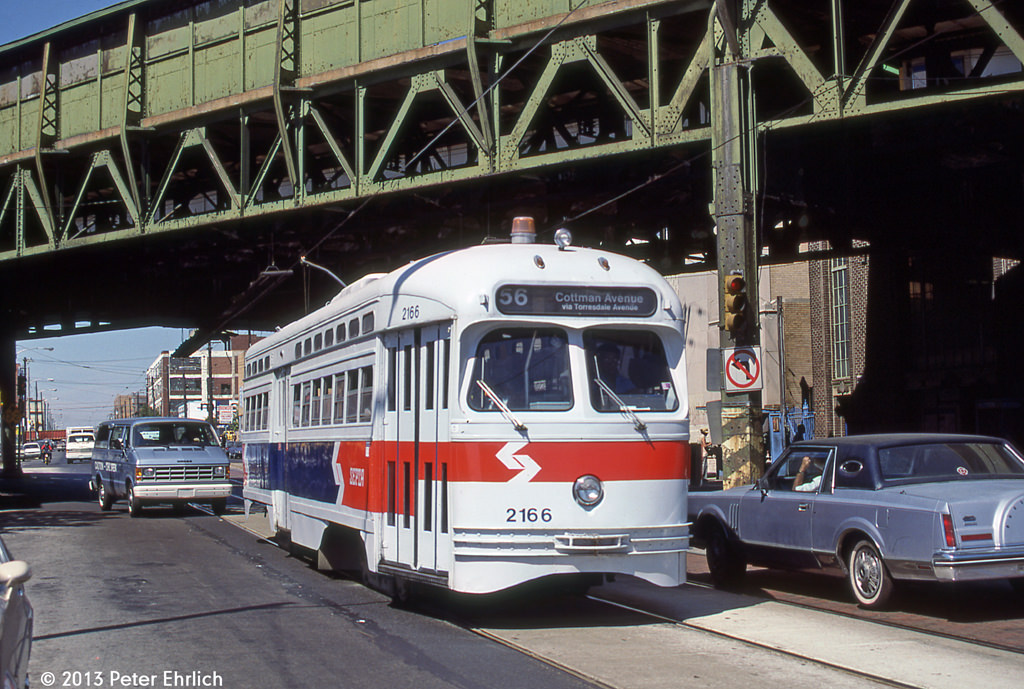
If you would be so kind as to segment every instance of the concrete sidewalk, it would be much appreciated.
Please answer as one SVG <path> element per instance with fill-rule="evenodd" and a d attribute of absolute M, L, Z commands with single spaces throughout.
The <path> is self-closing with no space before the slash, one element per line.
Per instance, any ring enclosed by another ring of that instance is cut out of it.
<path fill-rule="evenodd" d="M 715 590 L 691 586 L 680 589 L 660 589 L 635 581 L 626 581 L 594 589 L 594 597 L 645 610 L 653 610 L 688 627 L 806 658 L 837 668 L 909 686 L 948 689 L 983 686 L 987 689 L 1008 689 L 1021 686 L 1024 669 L 1024 655 L 958 640 L 822 611 Z"/>

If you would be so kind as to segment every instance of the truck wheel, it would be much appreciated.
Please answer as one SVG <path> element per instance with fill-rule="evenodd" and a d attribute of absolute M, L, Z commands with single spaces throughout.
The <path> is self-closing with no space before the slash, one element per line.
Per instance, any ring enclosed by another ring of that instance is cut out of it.
<path fill-rule="evenodd" d="M 868 609 L 881 609 L 886 605 L 893 591 L 893 581 L 876 546 L 871 541 L 863 540 L 858 542 L 850 552 L 848 558 L 848 579 L 852 592 L 860 607 Z"/>
<path fill-rule="evenodd" d="M 99 507 L 101 511 L 110 511 L 113 501 L 102 480 L 98 476 L 96 480 L 97 485 L 98 501 Z"/>
<path fill-rule="evenodd" d="M 130 483 L 127 488 L 127 498 L 129 510 L 129 515 L 132 517 L 137 517 L 141 516 L 141 505 L 135 495 L 133 486 Z"/>
<path fill-rule="evenodd" d="M 705 553 L 712 581 L 716 587 L 734 587 L 741 583 L 746 573 L 746 563 L 735 545 L 729 539 L 723 527 L 716 523 L 711 526 L 706 539 L 706 548 Z"/>

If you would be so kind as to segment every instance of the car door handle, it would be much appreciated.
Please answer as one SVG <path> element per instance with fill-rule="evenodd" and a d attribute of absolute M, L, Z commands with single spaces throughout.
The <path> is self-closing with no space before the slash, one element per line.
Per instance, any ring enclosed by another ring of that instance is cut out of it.
<path fill-rule="evenodd" d="M 804 502 L 806 503 L 799 503 L 798 506 L 798 511 L 803 512 L 809 511 L 808 510 L 811 504 Z"/>

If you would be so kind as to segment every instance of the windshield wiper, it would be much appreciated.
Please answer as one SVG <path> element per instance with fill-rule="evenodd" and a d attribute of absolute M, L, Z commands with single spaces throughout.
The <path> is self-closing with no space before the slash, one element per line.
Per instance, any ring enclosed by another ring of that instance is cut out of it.
<path fill-rule="evenodd" d="M 484 393 L 495 405 L 506 419 L 514 426 L 515 430 L 523 432 L 528 429 L 511 411 L 508 407 L 483 380 L 476 380 L 477 383 Z"/>
<path fill-rule="evenodd" d="M 642 432 L 646 430 L 647 426 L 639 418 L 630 407 L 628 407 L 622 399 L 598 376 L 594 378 L 595 383 L 608 395 L 609 395 L 616 404 L 618 404 L 620 412 L 628 416 L 633 423 L 635 428 L 638 432 Z"/>

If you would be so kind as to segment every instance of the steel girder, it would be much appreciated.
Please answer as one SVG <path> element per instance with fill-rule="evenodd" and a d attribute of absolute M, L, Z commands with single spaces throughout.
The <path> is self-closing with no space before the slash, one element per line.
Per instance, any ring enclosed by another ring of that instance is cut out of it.
<path fill-rule="evenodd" d="M 750 75 L 753 125 L 761 132 L 800 128 L 958 102 L 1018 96 L 1024 88 L 1020 69 L 990 74 L 994 59 L 1024 61 L 1020 10 L 991 0 L 815 0 L 746 0 L 733 28 L 711 0 L 535 0 L 531 2 L 428 0 L 378 0 L 276 0 L 260 3 L 224 2 L 218 15 L 197 0 L 189 10 L 155 0 L 97 16 L 84 24 L 0 49 L 10 81 L 0 86 L 0 188 L 7 189 L 0 215 L 0 262 L 12 261 L 104 242 L 217 226 L 422 189 L 574 166 L 589 166 L 626 154 L 702 156 L 712 142 L 710 68 L 729 46 Z M 964 65 L 959 79 L 931 69 L 937 57 Z M 354 49 L 323 58 L 334 34 L 350 38 Z M 379 27 L 409 14 L 408 28 L 388 38 Z M 58 37 L 76 46 L 55 52 Z M 389 41 L 404 49 L 388 53 Z"/>

